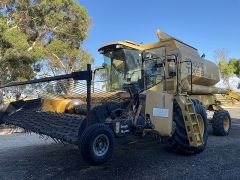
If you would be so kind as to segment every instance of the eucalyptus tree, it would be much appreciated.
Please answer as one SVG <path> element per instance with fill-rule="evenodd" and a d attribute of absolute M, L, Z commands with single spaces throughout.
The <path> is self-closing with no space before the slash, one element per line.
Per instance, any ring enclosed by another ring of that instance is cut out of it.
<path fill-rule="evenodd" d="M 92 63 L 93 59 L 89 53 L 83 47 L 83 43 L 87 37 L 90 24 L 91 21 L 86 9 L 79 4 L 76 0 L 14 0 L 6 1 L 2 0 L 0 3 L 2 4 L 2 14 L 0 17 L 0 31 L 1 51 L 0 62 L 3 76 L 2 80 L 7 81 L 30 79 L 34 78 L 37 74 L 43 71 L 46 71 L 45 76 L 58 75 L 84 69 L 88 63 Z M 75 84 L 71 79 L 69 92 Z"/>

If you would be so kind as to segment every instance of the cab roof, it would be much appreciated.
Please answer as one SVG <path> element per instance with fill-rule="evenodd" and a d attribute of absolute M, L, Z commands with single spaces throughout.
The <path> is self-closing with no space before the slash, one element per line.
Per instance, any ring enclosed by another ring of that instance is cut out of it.
<path fill-rule="evenodd" d="M 140 44 L 130 41 L 126 40 L 126 41 L 115 42 L 108 44 L 105 45 L 100 48 L 99 49 L 98 51 L 100 52 L 104 50 L 105 49 L 109 49 L 114 48 L 117 46 L 115 45 L 120 45 L 130 48 L 136 49 L 141 51 L 145 50 L 150 49 L 153 47 L 159 47 L 159 45 L 164 45 L 164 42 L 175 41 L 176 41 L 189 47 L 195 50 L 197 50 L 197 49 L 191 46 L 186 43 L 185 43 L 182 41 L 172 37 L 169 38 L 161 39 L 161 41 L 155 43 L 145 44 Z"/>

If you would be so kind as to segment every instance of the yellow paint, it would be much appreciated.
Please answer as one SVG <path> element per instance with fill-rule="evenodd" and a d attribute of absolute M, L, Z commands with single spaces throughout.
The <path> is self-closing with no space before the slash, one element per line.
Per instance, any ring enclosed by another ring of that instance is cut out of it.
<path fill-rule="evenodd" d="M 172 122 L 173 102 L 173 95 L 167 94 L 168 93 L 163 93 L 156 91 L 152 90 L 148 90 L 146 93 L 146 98 L 145 115 L 148 114 L 150 115 L 150 118 L 155 127 L 154 130 L 158 132 L 161 136 L 170 136 L 172 132 Z M 168 117 L 154 116 L 153 111 L 154 108 L 167 109 L 168 111 Z"/>
<path fill-rule="evenodd" d="M 54 100 L 48 99 L 44 99 L 42 105 L 42 107 L 44 111 L 53 112 L 60 113 L 64 113 L 67 105 L 71 100 L 72 99 L 52 99 Z"/>
<path fill-rule="evenodd" d="M 228 93 L 228 97 L 229 96 L 232 98 L 237 100 L 240 101 L 240 94 L 236 92 L 232 91 L 228 91 L 227 95 Z"/>

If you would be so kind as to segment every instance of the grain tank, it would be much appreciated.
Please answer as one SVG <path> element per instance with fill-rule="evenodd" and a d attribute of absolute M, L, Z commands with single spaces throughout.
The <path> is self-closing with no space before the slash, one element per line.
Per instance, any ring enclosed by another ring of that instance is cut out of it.
<path fill-rule="evenodd" d="M 212 94 L 226 94 L 228 90 L 221 88 L 214 87 L 220 80 L 219 68 L 216 64 L 211 61 L 205 59 L 199 55 L 197 49 L 175 38 L 170 36 L 165 33 L 158 31 L 157 33 L 160 41 L 157 43 L 142 46 L 145 49 L 151 49 L 157 46 L 161 46 L 166 48 L 165 52 L 167 57 L 173 53 L 177 54 L 178 58 L 180 62 L 179 67 L 179 81 L 182 85 L 179 87 L 181 92 L 187 92 L 195 95 Z M 192 87 L 191 85 L 192 82 Z"/>
<path fill-rule="evenodd" d="M 215 87 L 216 84 L 220 81 L 220 77 L 219 70 L 218 66 L 214 63 L 201 57 L 200 56 L 196 49 L 190 46 L 176 40 L 173 40 L 181 55 L 181 61 L 186 63 L 181 63 L 181 80 L 183 84 L 182 89 L 184 91 L 186 91 L 192 94 L 226 94 L 228 90 L 224 89 Z M 192 92 L 191 89 L 191 72 L 192 74 Z M 192 73 L 191 70 L 191 65 L 192 67 Z"/>

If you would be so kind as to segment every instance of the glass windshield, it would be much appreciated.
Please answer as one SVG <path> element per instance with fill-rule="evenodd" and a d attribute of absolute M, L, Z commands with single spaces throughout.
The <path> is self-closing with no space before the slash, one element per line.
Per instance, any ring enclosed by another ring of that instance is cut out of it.
<path fill-rule="evenodd" d="M 141 55 L 139 51 L 131 49 L 115 49 L 104 54 L 104 60 L 109 70 L 109 77 L 108 90 L 110 91 L 123 90 L 123 86 L 127 84 L 138 83 L 140 83 L 141 75 Z"/>
<path fill-rule="evenodd" d="M 144 51 L 144 69 L 145 83 L 145 87 L 146 89 L 153 86 L 154 85 L 161 81 L 161 80 L 164 75 L 164 66 L 156 68 L 156 64 L 164 63 L 163 62 L 165 59 L 165 47 L 156 47 L 158 48 L 151 49 Z"/>

